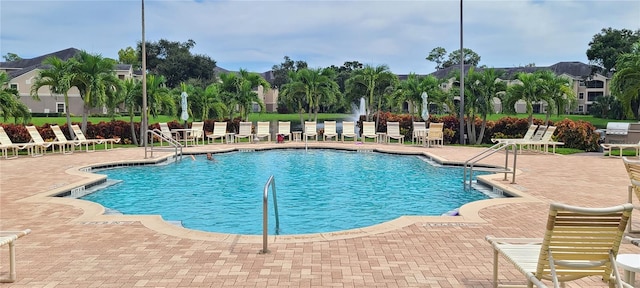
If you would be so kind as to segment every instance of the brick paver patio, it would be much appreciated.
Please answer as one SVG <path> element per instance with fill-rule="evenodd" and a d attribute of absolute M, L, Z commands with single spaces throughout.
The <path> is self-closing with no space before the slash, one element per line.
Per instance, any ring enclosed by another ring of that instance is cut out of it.
<path fill-rule="evenodd" d="M 353 287 L 491 287 L 492 253 L 490 246 L 484 239 L 487 234 L 502 237 L 541 237 L 549 202 L 558 201 L 574 205 L 593 207 L 611 206 L 626 202 L 629 181 L 620 158 L 606 158 L 601 156 L 524 154 L 518 156 L 519 171 L 515 185 L 503 180 L 502 174 L 488 177 L 501 186 L 523 193 L 524 197 L 480 201 L 463 207 L 458 217 L 403 217 L 395 221 L 359 230 L 306 236 L 270 236 L 270 254 L 259 254 L 262 244 L 260 236 L 223 235 L 182 229 L 163 222 L 156 216 L 123 216 L 103 215 L 101 206 L 83 201 L 43 196 L 77 187 L 97 176 L 77 170 L 92 164 L 144 159 L 143 148 L 119 149 L 92 153 L 78 152 L 71 155 L 50 155 L 34 158 L 22 156 L 18 159 L 0 161 L 0 230 L 32 229 L 32 233 L 17 241 L 17 282 L 2 287 Z M 424 152 L 442 159 L 461 162 L 479 152 L 478 148 L 459 147 L 425 148 L 413 146 L 365 144 L 361 145 L 318 142 L 310 146 L 362 147 L 400 152 Z M 272 146 L 277 144 L 215 144 L 186 149 L 187 153 L 200 153 L 235 148 L 250 148 Z M 523 284 L 523 277 L 503 260 L 500 275 L 502 283 Z M 608 287 L 594 277 L 569 283 L 568 287 Z M 0 250 L 0 277 L 6 276 L 8 269 L 8 256 L 6 246 Z M 640 248 L 624 242 L 620 253 L 640 253 Z M 504 158 L 492 157 L 488 162 L 502 163 Z M 305 144 L 288 143 L 277 146 L 300 146 Z"/>

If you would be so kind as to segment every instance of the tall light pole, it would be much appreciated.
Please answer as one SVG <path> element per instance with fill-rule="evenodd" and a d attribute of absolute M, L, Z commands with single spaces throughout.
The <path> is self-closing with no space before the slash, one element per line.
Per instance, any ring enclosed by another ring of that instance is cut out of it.
<path fill-rule="evenodd" d="M 463 0 L 460 0 L 460 119 L 459 124 L 460 122 L 459 128 L 460 136 L 459 138 L 460 144 L 464 144 L 464 89 L 464 61 L 463 38 Z"/>
<path fill-rule="evenodd" d="M 144 145 L 146 151 L 147 145 L 147 136 L 146 136 L 148 124 L 147 123 L 147 92 L 146 69 L 146 52 L 145 29 L 144 1 L 142 0 L 142 38 L 141 49 L 142 65 L 141 69 L 142 75 L 142 100 L 141 123 L 141 134 L 140 138 Z M 146 152 L 145 153 L 145 159 L 146 157 Z"/>

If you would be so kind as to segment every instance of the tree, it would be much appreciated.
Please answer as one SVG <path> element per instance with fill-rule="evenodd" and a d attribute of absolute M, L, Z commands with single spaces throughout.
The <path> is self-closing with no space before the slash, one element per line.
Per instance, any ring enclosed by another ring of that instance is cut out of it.
<path fill-rule="evenodd" d="M 138 145 L 135 129 L 135 121 L 134 123 L 135 112 L 141 105 L 142 99 L 141 82 L 137 80 L 129 78 L 123 81 L 121 87 L 122 89 L 118 91 L 119 97 L 126 108 L 128 113 L 133 144 Z"/>
<path fill-rule="evenodd" d="M 254 91 L 258 86 L 262 86 L 265 92 L 269 90 L 271 86 L 260 74 L 249 72 L 241 68 L 237 75 L 233 73 L 225 73 L 220 75 L 221 83 L 222 100 L 226 107 L 238 107 L 240 114 L 243 119 L 248 120 L 248 115 L 254 102 L 260 105 L 262 111 L 264 111 L 264 104 L 258 96 L 258 94 Z M 230 114 L 232 114 L 233 110 L 230 110 Z"/>
<path fill-rule="evenodd" d="M 621 102 L 613 96 L 607 95 L 603 96 L 598 96 L 594 102 L 589 109 L 589 114 L 594 116 L 594 117 L 606 119 L 612 119 L 621 120 L 625 118 L 624 111 Z"/>
<path fill-rule="evenodd" d="M 618 99 L 619 99 L 624 109 L 626 117 L 638 120 L 640 115 L 640 40 L 633 47 L 631 52 L 623 54 L 619 57 L 616 65 L 617 71 L 614 75 L 611 84 L 611 90 L 613 95 Z"/>
<path fill-rule="evenodd" d="M 305 96 L 305 102 L 308 106 L 308 121 L 317 121 L 317 115 L 320 109 L 321 104 L 328 105 L 335 103 L 339 94 L 340 94 L 338 85 L 335 81 L 335 71 L 329 68 L 307 69 L 306 68 L 297 71 L 292 77 L 293 81 L 287 84 L 292 84 L 291 87 L 295 87 L 296 91 L 302 91 Z"/>
<path fill-rule="evenodd" d="M 573 90 L 571 79 L 563 76 L 559 76 L 549 70 L 538 71 L 543 82 L 543 93 L 541 96 L 548 104 L 545 122 L 549 121 L 551 113 L 555 111 L 557 116 L 558 114 L 566 112 L 566 109 L 572 106 L 576 103 L 576 96 Z"/>
<path fill-rule="evenodd" d="M 147 68 L 149 72 L 158 75 L 163 75 L 166 79 L 166 85 L 171 88 L 178 87 L 180 83 L 184 82 L 191 78 L 204 80 L 210 83 L 214 78 L 214 69 L 216 66 L 216 62 L 206 55 L 193 55 L 190 50 L 195 46 L 196 42 L 190 39 L 186 42 L 182 43 L 169 41 L 161 38 L 158 42 L 146 43 L 147 61 Z M 138 43 L 137 56 L 141 62 L 141 43 Z"/>
<path fill-rule="evenodd" d="M 364 65 L 366 66 L 362 69 L 354 71 L 353 76 L 347 82 L 347 93 L 352 93 L 362 89 L 366 90 L 366 100 L 367 112 L 366 119 L 370 122 L 370 118 L 374 110 L 379 111 L 381 105 L 386 87 L 392 86 L 396 82 L 398 81 L 396 75 L 390 72 L 388 65 L 381 65 L 374 67 L 368 65 Z M 378 102 L 377 110 L 375 108 L 375 103 Z"/>
<path fill-rule="evenodd" d="M 91 54 L 85 51 L 80 51 L 71 59 L 72 63 L 70 68 L 72 77 L 71 80 L 71 85 L 77 87 L 84 102 L 83 108 L 82 127 L 82 131 L 86 133 L 87 122 L 89 113 L 92 108 L 99 107 L 106 102 L 106 97 L 115 97 L 119 87 L 120 81 L 115 75 L 113 71 L 115 61 L 105 58 L 98 54 Z"/>
<path fill-rule="evenodd" d="M 625 53 L 631 53 L 633 44 L 640 40 L 640 29 L 635 31 L 627 29 L 618 30 L 610 28 L 603 28 L 600 33 L 594 35 L 592 39 L 589 43 L 589 48 L 586 52 L 589 61 L 593 64 L 604 68 L 605 73 L 610 72 L 615 67 L 619 56 Z M 619 71 L 620 67 L 615 69 Z"/>
<path fill-rule="evenodd" d="M 487 121 L 487 116 L 495 112 L 494 99 L 497 98 L 507 90 L 506 83 L 500 80 L 503 73 L 493 69 L 484 69 L 478 73 L 472 66 L 467 73 L 465 84 L 465 111 L 468 121 L 466 121 L 468 139 L 470 144 L 478 144 L 482 143 Z M 480 132 L 476 133 L 475 119 L 478 115 L 482 121 Z"/>
<path fill-rule="evenodd" d="M 467 65 L 477 66 L 480 61 L 481 57 L 477 53 L 470 49 L 464 47 L 464 64 Z M 453 66 L 460 65 L 460 49 L 459 49 L 452 52 L 448 55 L 448 59 L 442 64 L 444 69 L 445 68 Z"/>
<path fill-rule="evenodd" d="M 429 75 L 422 77 L 419 76 L 414 73 L 410 73 L 406 80 L 402 80 L 399 84 L 397 103 L 400 104 L 406 102 L 412 103 L 410 113 L 413 115 L 422 115 L 423 104 L 422 93 L 426 92 L 430 97 L 426 100 L 432 103 L 437 102 L 441 107 L 443 103 L 440 96 L 435 96 L 444 94 L 439 87 L 440 81 L 436 77 Z"/>
<path fill-rule="evenodd" d="M 528 121 L 529 125 L 533 125 L 533 104 L 543 99 L 539 96 L 543 94 L 543 82 L 539 73 L 527 73 L 521 72 L 516 75 L 516 79 L 520 82 L 507 88 L 507 93 L 502 102 L 504 111 L 510 113 L 515 113 L 515 106 L 518 101 L 524 101 L 526 106 L 526 112 L 528 115 Z"/>
<path fill-rule="evenodd" d="M 133 48 L 129 46 L 129 47 L 122 49 L 121 48 L 118 52 L 119 59 L 119 63 L 125 64 L 129 64 L 133 66 L 136 69 L 140 68 L 141 63 L 138 58 L 136 52 Z"/>
<path fill-rule="evenodd" d="M 435 68 L 437 70 L 443 69 L 444 58 L 446 54 L 446 49 L 445 49 L 441 47 L 437 47 L 433 49 L 432 50 L 426 58 L 426 60 L 433 62 L 437 64 Z"/>
<path fill-rule="evenodd" d="M 3 58 L 8 62 L 22 60 L 22 58 L 16 54 L 10 52 L 3 56 Z"/>
<path fill-rule="evenodd" d="M 19 94 L 17 90 L 10 87 L 9 82 L 10 79 L 7 73 L 3 72 L 0 72 L 0 113 L 6 123 L 9 117 L 14 117 L 15 123 L 18 123 L 19 119 L 22 119 L 22 123 L 25 124 L 30 120 L 31 116 L 28 108 L 25 104 L 21 102 L 19 98 Z"/>
<path fill-rule="evenodd" d="M 289 56 L 284 56 L 284 62 L 278 65 L 273 65 L 272 68 L 273 78 L 269 85 L 275 88 L 279 88 L 290 81 L 289 76 L 289 71 L 296 71 L 307 68 L 308 64 L 304 61 L 300 60 L 296 61 L 291 60 Z"/>
<path fill-rule="evenodd" d="M 52 94 L 62 94 L 64 98 L 64 102 L 66 113 L 66 120 L 70 135 L 73 135 L 72 124 L 69 111 L 69 102 L 68 91 L 71 89 L 74 76 L 72 69 L 73 61 L 64 61 L 57 57 L 54 56 L 46 58 L 43 62 L 45 68 L 39 71 L 31 87 L 30 93 L 33 99 L 39 100 L 38 90 L 43 87 L 47 86 Z"/>
<path fill-rule="evenodd" d="M 279 101 L 281 101 L 290 109 L 297 112 L 299 114 L 300 122 L 303 123 L 304 121 L 303 114 L 305 111 L 305 106 L 307 106 L 307 97 L 306 93 L 307 91 L 306 86 L 302 78 L 302 74 L 294 71 L 289 71 L 289 76 L 290 81 L 282 86 L 280 92 L 279 97 Z"/>

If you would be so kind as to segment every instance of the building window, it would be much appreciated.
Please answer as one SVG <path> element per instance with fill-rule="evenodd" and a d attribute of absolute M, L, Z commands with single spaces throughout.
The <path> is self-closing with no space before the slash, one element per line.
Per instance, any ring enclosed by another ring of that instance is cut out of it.
<path fill-rule="evenodd" d="M 580 92 L 579 95 L 579 99 L 584 99 L 584 92 Z"/>
<path fill-rule="evenodd" d="M 118 75 L 118 77 L 120 80 L 124 80 L 125 79 L 125 75 Z"/>
<path fill-rule="evenodd" d="M 10 85 L 10 89 L 17 90 L 18 90 L 18 84 L 14 83 L 11 83 Z"/>
<path fill-rule="evenodd" d="M 64 102 L 56 102 L 56 112 L 59 113 L 64 113 L 66 112 Z"/>
<path fill-rule="evenodd" d="M 596 101 L 597 97 L 603 96 L 605 94 L 602 92 L 588 92 L 587 97 L 588 97 L 587 101 Z"/>
<path fill-rule="evenodd" d="M 584 106 L 583 105 L 579 105 L 578 107 L 578 111 L 579 113 L 583 113 L 584 111 Z"/>
<path fill-rule="evenodd" d="M 590 81 L 586 81 L 586 87 L 589 88 L 604 88 L 604 82 L 599 80 L 592 80 Z"/>

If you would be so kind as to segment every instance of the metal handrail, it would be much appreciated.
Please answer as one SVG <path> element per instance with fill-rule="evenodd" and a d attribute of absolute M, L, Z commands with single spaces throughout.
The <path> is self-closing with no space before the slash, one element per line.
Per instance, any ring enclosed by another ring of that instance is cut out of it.
<path fill-rule="evenodd" d="M 156 136 L 170 144 L 174 149 L 174 158 L 177 158 L 179 154 L 181 158 L 182 156 L 182 148 L 183 146 L 176 140 L 170 137 L 166 137 L 161 131 L 157 129 L 152 129 L 154 130 L 147 130 L 148 133 L 151 139 L 151 145 L 145 149 L 145 159 L 149 157 L 148 156 L 147 153 L 150 152 L 150 157 L 153 158 L 154 144 L 153 140 L 156 138 L 152 136 Z"/>
<path fill-rule="evenodd" d="M 467 169 L 469 169 L 468 185 L 469 189 L 471 188 L 473 176 L 473 168 L 475 164 L 499 151 L 505 151 L 504 180 L 507 181 L 507 174 L 512 173 L 512 184 L 515 183 L 516 170 L 517 150 L 517 145 L 512 142 L 501 142 L 496 144 L 476 155 L 467 160 L 464 164 L 463 181 L 464 189 L 467 189 Z M 513 167 L 513 171 L 505 171 L 508 169 L 509 155 L 509 150 L 514 150 Z M 513 149 L 506 149 L 510 147 Z"/>
<path fill-rule="evenodd" d="M 268 246 L 267 248 L 268 242 L 268 196 L 269 186 L 271 186 L 273 193 L 273 198 L 275 217 L 276 224 L 275 227 L 276 234 L 280 233 L 279 232 L 279 218 L 277 202 L 275 181 L 273 175 L 269 177 L 269 178 L 264 187 L 263 196 L 263 249 L 259 252 L 262 254 L 269 253 Z"/>

